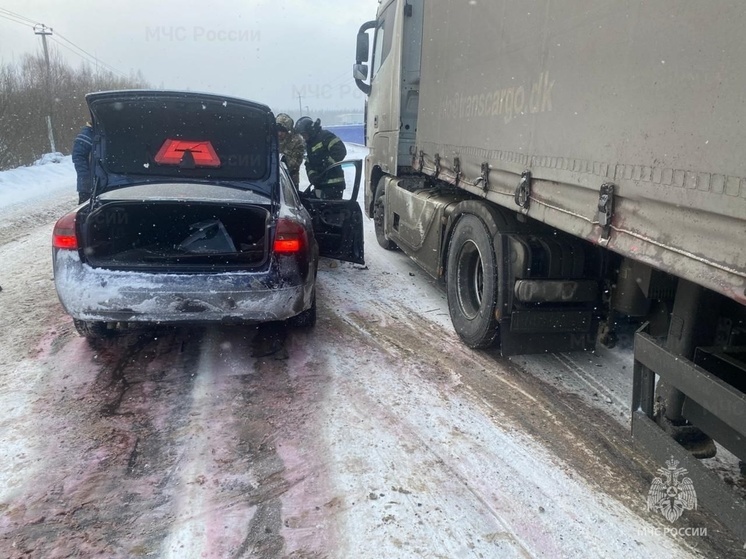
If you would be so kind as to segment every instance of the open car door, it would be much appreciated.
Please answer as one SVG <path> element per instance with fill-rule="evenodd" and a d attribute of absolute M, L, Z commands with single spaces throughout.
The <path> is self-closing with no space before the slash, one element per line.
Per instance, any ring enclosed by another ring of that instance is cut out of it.
<path fill-rule="evenodd" d="M 364 263 L 363 215 L 357 200 L 362 172 L 362 160 L 347 160 L 335 164 L 326 169 L 325 174 L 336 168 L 342 168 L 345 179 L 345 189 L 341 200 L 320 199 L 307 189 L 301 196 L 301 200 L 312 218 L 314 233 L 318 243 L 321 256 L 360 264 Z"/>

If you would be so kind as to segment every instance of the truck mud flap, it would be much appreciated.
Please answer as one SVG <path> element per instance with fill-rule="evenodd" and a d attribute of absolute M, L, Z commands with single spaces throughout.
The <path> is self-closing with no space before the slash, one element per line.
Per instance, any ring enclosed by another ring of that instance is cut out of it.
<path fill-rule="evenodd" d="M 689 452 L 660 428 L 654 420 L 655 392 L 655 380 L 656 374 L 680 390 L 691 400 L 690 409 L 708 409 L 709 422 L 705 424 L 696 421 L 695 414 L 688 418 L 717 441 L 727 445 L 726 441 L 743 443 L 746 432 L 746 417 L 742 411 L 746 405 L 746 395 L 694 363 L 668 351 L 652 337 L 644 332 L 644 325 L 635 335 L 634 375 L 632 405 L 632 433 L 634 441 L 661 466 L 673 458 L 688 471 L 687 476 L 691 479 L 699 501 L 739 538 L 746 542 L 746 502 Z"/>
<path fill-rule="evenodd" d="M 500 348 L 502 356 L 507 356 L 546 352 L 553 353 L 560 352 L 587 351 L 595 348 L 596 334 L 598 327 L 598 320 L 588 312 L 578 312 L 525 311 L 514 312 L 512 318 L 501 319 L 499 323 Z M 554 328 L 546 327 L 553 324 Z"/>

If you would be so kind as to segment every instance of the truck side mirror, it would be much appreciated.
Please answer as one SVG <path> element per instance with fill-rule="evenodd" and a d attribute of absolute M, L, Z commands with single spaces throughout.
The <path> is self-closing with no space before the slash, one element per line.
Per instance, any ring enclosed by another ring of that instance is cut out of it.
<path fill-rule="evenodd" d="M 368 30 L 376 28 L 378 23 L 375 19 L 370 21 L 366 22 L 360 27 L 357 35 L 356 48 L 356 63 L 363 63 L 369 61 L 369 36 L 367 32 Z"/>
<path fill-rule="evenodd" d="M 357 36 L 356 55 L 356 62 L 360 63 L 368 61 L 369 53 L 369 38 L 368 34 L 364 31 L 360 31 Z"/>
<path fill-rule="evenodd" d="M 368 65 L 364 63 L 369 60 L 369 39 L 368 30 L 376 28 L 378 21 L 372 20 L 363 24 L 358 31 L 356 45 L 356 62 L 353 67 L 353 76 L 357 86 L 364 94 L 369 95 L 371 90 L 370 84 L 365 83 L 368 77 Z"/>
<path fill-rule="evenodd" d="M 367 79 L 368 75 L 368 68 L 367 64 L 358 63 L 353 65 L 353 77 L 355 80 L 359 80 L 363 81 Z"/>

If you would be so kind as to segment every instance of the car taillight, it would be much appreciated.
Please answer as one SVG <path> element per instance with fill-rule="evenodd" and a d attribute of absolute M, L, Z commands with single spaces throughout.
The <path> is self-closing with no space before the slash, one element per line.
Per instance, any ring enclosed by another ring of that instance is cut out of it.
<path fill-rule="evenodd" d="M 275 253 L 286 254 L 299 253 L 306 245 L 306 232 L 304 227 L 299 223 L 291 219 L 286 218 L 282 218 L 278 220 L 273 248 Z"/>
<path fill-rule="evenodd" d="M 77 212 L 72 212 L 59 219 L 55 225 L 53 231 L 53 247 L 60 249 L 68 249 L 73 250 L 78 249 L 78 243 L 75 229 L 75 225 Z"/>

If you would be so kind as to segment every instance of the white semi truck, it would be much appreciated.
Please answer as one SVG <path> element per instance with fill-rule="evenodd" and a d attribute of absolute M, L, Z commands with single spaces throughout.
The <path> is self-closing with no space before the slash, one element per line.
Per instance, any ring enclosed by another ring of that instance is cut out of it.
<path fill-rule="evenodd" d="M 746 33 L 746 11 L 738 0 L 712 2 L 588 0 L 381 0 L 376 19 L 361 25 L 353 74 L 360 89 L 367 94 L 365 213 L 374 220 L 379 245 L 402 250 L 433 277 L 445 280 L 450 313 L 456 333 L 472 348 L 498 345 L 503 354 L 579 350 L 613 342 L 618 317 L 634 317 L 642 325 L 636 333 L 632 434 L 663 462 L 673 454 L 690 470 L 702 499 L 746 540 L 746 507 L 692 457 L 712 456 L 718 443 L 746 461 Z"/>

